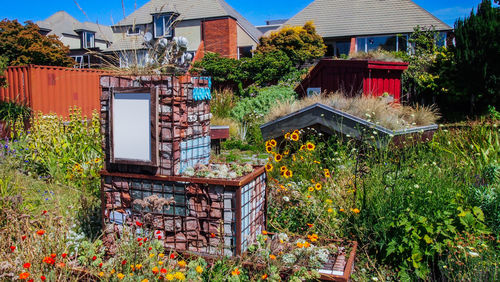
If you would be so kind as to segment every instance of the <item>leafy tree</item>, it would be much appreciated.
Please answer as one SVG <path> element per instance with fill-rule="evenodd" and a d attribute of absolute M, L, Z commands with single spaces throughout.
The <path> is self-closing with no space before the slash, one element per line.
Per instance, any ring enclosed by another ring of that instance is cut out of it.
<path fill-rule="evenodd" d="M 7 59 L 8 65 L 13 66 L 32 64 L 56 66 L 65 66 L 69 67 L 74 65 L 74 60 L 68 57 L 69 48 L 62 43 L 55 35 L 45 36 L 39 33 L 39 27 L 31 22 L 27 22 L 24 26 L 16 20 L 11 21 L 7 19 L 0 21 L 0 54 Z"/>
<path fill-rule="evenodd" d="M 456 46 L 454 52 L 458 79 L 456 80 L 457 90 L 470 97 L 471 113 L 485 110 L 488 104 L 498 105 L 500 101 L 500 9 L 497 7 L 493 7 L 490 0 L 484 0 L 479 5 L 476 12 L 472 11 L 469 17 L 457 20 L 455 26 Z"/>
<path fill-rule="evenodd" d="M 6 80 L 3 74 L 8 65 L 8 62 L 6 57 L 2 56 L 0 56 L 0 87 L 2 87 L 6 86 Z"/>
<path fill-rule="evenodd" d="M 272 32 L 269 36 L 261 37 L 260 42 L 255 53 L 266 54 L 280 50 L 287 55 L 295 66 L 299 66 L 308 61 L 324 56 L 326 51 L 326 47 L 321 36 L 316 33 L 316 28 L 312 22 L 308 22 L 302 27 L 297 26 L 295 27 L 287 26 L 276 32 Z"/>

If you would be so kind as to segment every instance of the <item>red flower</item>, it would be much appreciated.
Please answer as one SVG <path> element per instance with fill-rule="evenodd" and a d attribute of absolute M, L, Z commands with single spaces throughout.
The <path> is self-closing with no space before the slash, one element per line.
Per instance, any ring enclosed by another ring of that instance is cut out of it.
<path fill-rule="evenodd" d="M 43 282 L 44 281 L 46 280 L 46 277 L 42 275 L 40 278 Z"/>
<path fill-rule="evenodd" d="M 125 260 L 124 260 L 120 263 L 123 265 L 124 265 L 128 262 Z"/>
<path fill-rule="evenodd" d="M 135 222 L 138 227 L 141 227 L 143 224 L 141 222 L 137 221 Z"/>
<path fill-rule="evenodd" d="M 146 242 L 148 239 L 149 238 L 144 238 L 144 242 Z"/>
<path fill-rule="evenodd" d="M 42 213 L 42 215 L 45 215 L 47 212 L 47 210 L 43 210 Z"/>
<path fill-rule="evenodd" d="M 46 230 L 41 229 L 37 231 L 36 234 L 40 235 L 40 236 L 44 235 L 45 231 Z"/>
<path fill-rule="evenodd" d="M 14 252 L 16 248 L 15 246 L 10 246 L 11 253 L 12 252 Z"/>
<path fill-rule="evenodd" d="M 31 279 L 26 282 L 34 282 L 34 279 Z"/>
<path fill-rule="evenodd" d="M 170 259 L 175 259 L 176 257 L 175 253 L 171 253 L 173 254 L 170 254 Z"/>
<path fill-rule="evenodd" d="M 142 238 L 138 237 L 140 238 L 137 238 L 138 243 L 139 242 L 142 241 Z"/>
<path fill-rule="evenodd" d="M 55 261 L 53 258 L 49 257 L 44 257 L 44 259 L 42 261 L 45 263 L 52 265 L 56 262 Z"/>
<path fill-rule="evenodd" d="M 165 268 L 161 268 L 160 272 L 163 273 L 167 273 L 167 270 Z"/>
<path fill-rule="evenodd" d="M 92 259 L 94 261 L 98 258 L 95 256 L 93 256 Z"/>
<path fill-rule="evenodd" d="M 99 267 L 102 267 L 103 265 L 103 263 L 99 263 Z"/>
<path fill-rule="evenodd" d="M 29 269 L 31 266 L 31 264 L 29 263 L 24 263 L 23 266 L 24 268 Z"/>
<path fill-rule="evenodd" d="M 162 236 L 160 235 L 158 235 L 157 239 L 160 240 L 162 239 Z"/>
<path fill-rule="evenodd" d="M 24 241 L 26 239 L 26 235 L 24 235 L 20 238 Z"/>
<path fill-rule="evenodd" d="M 152 247 L 149 247 L 148 250 L 151 251 L 152 249 Z"/>
<path fill-rule="evenodd" d="M 158 230 L 157 229 L 156 234 L 160 234 L 162 232 Z"/>
<path fill-rule="evenodd" d="M 53 254 L 52 252 L 51 257 L 55 259 L 57 256 L 54 252 Z"/>
<path fill-rule="evenodd" d="M 139 246 L 142 246 L 143 243 L 141 242 L 140 241 Z"/>
<path fill-rule="evenodd" d="M 313 224 L 308 224 L 310 223 L 307 224 L 309 228 L 311 228 L 315 225 Z"/>
<path fill-rule="evenodd" d="M 61 256 L 63 257 L 61 258 L 66 258 L 67 257 L 67 253 L 63 253 Z"/>

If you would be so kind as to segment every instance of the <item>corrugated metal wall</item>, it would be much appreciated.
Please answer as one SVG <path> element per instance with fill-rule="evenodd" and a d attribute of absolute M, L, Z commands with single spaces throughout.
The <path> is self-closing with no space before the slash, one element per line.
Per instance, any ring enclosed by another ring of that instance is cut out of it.
<path fill-rule="evenodd" d="M 5 72 L 5 76 L 8 84 L 6 88 L 0 88 L 0 100 L 16 101 L 26 105 L 36 112 L 40 111 L 45 114 L 54 113 L 66 117 L 68 116 L 70 107 L 77 106 L 82 109 L 82 114 L 88 117 L 92 116 L 92 111 L 100 109 L 100 97 L 101 93 L 100 89 L 99 78 L 104 72 L 99 70 L 66 68 L 61 67 L 41 66 L 30 65 L 21 67 L 9 67 Z"/>

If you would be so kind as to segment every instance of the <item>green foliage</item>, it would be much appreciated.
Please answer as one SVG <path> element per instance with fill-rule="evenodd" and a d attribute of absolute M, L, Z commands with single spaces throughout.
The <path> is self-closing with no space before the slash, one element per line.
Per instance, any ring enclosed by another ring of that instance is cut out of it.
<path fill-rule="evenodd" d="M 472 11 L 468 18 L 456 20 L 455 27 L 456 46 L 454 50 L 457 73 L 456 88 L 463 95 L 470 97 L 470 102 L 473 110 L 484 111 L 489 103 L 498 106 L 500 101 L 500 8 L 492 7 L 491 0 L 483 0 L 479 5 L 476 11 Z"/>
<path fill-rule="evenodd" d="M 24 120 L 30 117 L 31 111 L 29 108 L 16 102 L 0 101 L 0 120 L 5 121 L 9 124 L 11 125 L 12 124 L 18 120 Z"/>
<path fill-rule="evenodd" d="M 6 87 L 7 85 L 6 79 L 3 74 L 4 74 L 4 72 L 8 66 L 8 61 L 7 57 L 1 56 L 0 57 L 0 87 Z"/>
<path fill-rule="evenodd" d="M 247 119 L 260 119 L 268 113 L 274 103 L 278 101 L 282 101 L 291 100 L 295 99 L 296 95 L 293 89 L 289 87 L 279 86 L 272 86 L 259 89 L 255 97 L 250 97 L 241 99 L 236 105 L 231 112 L 231 116 L 237 120 L 243 122 Z M 249 114 L 254 114 L 254 116 L 250 117 Z"/>
<path fill-rule="evenodd" d="M 46 36 L 39 34 L 39 27 L 31 22 L 29 22 L 24 26 L 20 24 L 16 19 L 12 21 L 5 19 L 0 22 L 0 54 L 8 60 L 8 65 L 13 66 L 32 64 L 70 67 L 74 65 L 74 60 L 68 56 L 69 52 L 69 47 L 65 46 L 55 35 Z"/>
<path fill-rule="evenodd" d="M 209 75 L 213 81 L 215 89 L 222 89 L 226 88 L 235 89 L 243 89 L 243 86 L 248 78 L 248 74 L 245 73 L 241 67 L 241 61 L 229 58 L 226 58 L 217 53 L 207 52 L 201 61 L 193 62 L 191 73 L 199 73 L 203 75 Z"/>
<path fill-rule="evenodd" d="M 307 62 L 323 56 L 326 51 L 326 47 L 321 36 L 316 33 L 316 28 L 312 22 L 308 22 L 302 27 L 298 26 L 294 27 L 287 26 L 278 31 L 272 33 L 268 36 L 261 37 L 259 40 L 259 44 L 257 47 L 256 54 L 268 54 L 279 50 L 285 53 L 290 59 L 293 65 L 297 67 Z"/>
<path fill-rule="evenodd" d="M 277 50 L 266 53 L 257 53 L 251 58 L 246 58 L 242 59 L 241 67 L 242 67 L 244 71 L 250 75 L 249 80 L 250 80 L 258 85 L 276 84 L 281 78 L 292 71 L 292 62 L 288 56 L 281 50 Z"/>

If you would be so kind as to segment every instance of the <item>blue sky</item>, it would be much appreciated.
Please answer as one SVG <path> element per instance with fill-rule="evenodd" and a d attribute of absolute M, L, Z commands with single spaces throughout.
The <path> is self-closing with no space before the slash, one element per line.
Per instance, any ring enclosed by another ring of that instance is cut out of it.
<path fill-rule="evenodd" d="M 8 0 L 4 0 L 1 6 L 0 13 L 0 19 L 17 19 L 21 22 L 28 20 L 43 20 L 59 10 L 65 10 L 80 21 L 89 21 L 107 24 L 115 23 L 122 19 L 124 9 L 126 15 L 130 14 L 134 9 L 134 7 L 140 7 L 149 0 L 123 0 L 124 8 L 122 10 L 122 0 L 51 0 L 47 1 L 33 0 L 20 0 L 14 1 Z M 225 0 L 255 25 L 263 25 L 267 19 L 284 19 L 289 18 L 294 15 L 308 5 L 312 0 L 303 1 L 297 0 Z M 455 19 L 468 15 L 473 7 L 477 7 L 481 0 L 413 0 L 419 5 L 453 27 Z"/>

